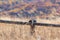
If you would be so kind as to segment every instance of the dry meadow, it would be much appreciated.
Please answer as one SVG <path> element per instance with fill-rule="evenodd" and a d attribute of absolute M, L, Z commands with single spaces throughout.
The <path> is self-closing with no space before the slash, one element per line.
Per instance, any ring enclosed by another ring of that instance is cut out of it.
<path fill-rule="evenodd" d="M 35 33 L 34 31 L 33 35 L 31 35 L 31 31 L 29 30 L 31 30 L 29 25 L 23 25 L 13 24 L 1 23 L 0 24 L 0 40 L 60 40 L 60 28 L 59 27 L 55 27 L 49 26 L 50 27 L 44 26 L 36 26 L 35 29 Z"/>

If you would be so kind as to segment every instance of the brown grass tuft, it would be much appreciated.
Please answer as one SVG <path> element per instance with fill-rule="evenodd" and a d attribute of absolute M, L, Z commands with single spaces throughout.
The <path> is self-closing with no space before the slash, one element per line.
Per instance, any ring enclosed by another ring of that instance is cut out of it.
<path fill-rule="evenodd" d="M 60 28 L 58 27 L 50 27 L 40 26 L 36 26 L 35 28 L 35 32 L 32 36 L 30 33 L 30 29 L 31 30 L 29 25 L 21 25 L 13 24 L 9 24 L 5 23 L 7 24 L 3 23 L 0 23 L 0 40 L 60 40 Z"/>

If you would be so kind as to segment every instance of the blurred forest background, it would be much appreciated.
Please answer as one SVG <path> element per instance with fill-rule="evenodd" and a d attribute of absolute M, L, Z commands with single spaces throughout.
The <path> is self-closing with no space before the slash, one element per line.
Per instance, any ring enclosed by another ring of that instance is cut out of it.
<path fill-rule="evenodd" d="M 29 18 L 27 19 L 31 18 L 35 18 L 36 20 L 36 18 L 43 19 L 55 19 L 60 17 L 60 0 L 0 0 L 0 19 L 3 17 L 11 18 L 15 19 L 13 18 Z"/>

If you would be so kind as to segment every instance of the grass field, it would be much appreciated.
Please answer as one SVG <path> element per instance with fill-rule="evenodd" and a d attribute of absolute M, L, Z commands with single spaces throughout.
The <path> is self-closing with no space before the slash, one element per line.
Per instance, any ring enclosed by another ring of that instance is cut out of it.
<path fill-rule="evenodd" d="M 35 29 L 35 34 L 34 32 L 32 36 L 31 33 L 31 31 L 29 30 L 31 30 L 29 25 L 23 25 L 11 24 L 4 23 L 0 23 L 0 40 L 60 40 L 60 28 L 58 27 L 53 27 L 49 26 L 51 27 L 40 26 L 36 26 Z"/>

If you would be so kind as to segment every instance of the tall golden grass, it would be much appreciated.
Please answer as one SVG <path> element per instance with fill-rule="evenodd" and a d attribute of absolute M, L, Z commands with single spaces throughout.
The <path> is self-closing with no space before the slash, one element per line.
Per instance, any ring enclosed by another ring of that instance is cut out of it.
<path fill-rule="evenodd" d="M 13 24 L 1 23 L 0 24 L 0 40 L 60 40 L 60 27 L 56 27 L 48 26 L 50 27 L 44 26 L 36 26 L 35 29 L 35 33 L 32 34 L 34 35 L 31 35 L 31 31 L 29 30 L 31 30 L 29 25 L 23 25 Z"/>

